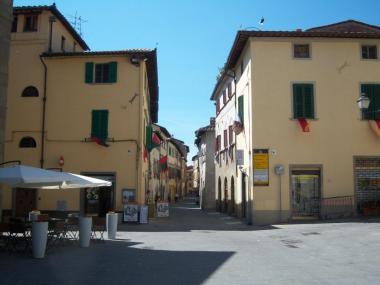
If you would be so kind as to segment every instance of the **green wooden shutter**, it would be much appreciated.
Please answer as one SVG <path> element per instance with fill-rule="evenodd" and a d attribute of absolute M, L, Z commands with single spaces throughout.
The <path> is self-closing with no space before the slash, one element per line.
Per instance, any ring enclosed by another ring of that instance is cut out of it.
<path fill-rule="evenodd" d="M 304 114 L 305 118 L 314 119 L 314 102 L 313 85 L 311 84 L 305 84 L 303 87 L 304 105 Z"/>
<path fill-rule="evenodd" d="M 304 117 L 303 108 L 303 96 L 302 88 L 300 84 L 293 84 L 293 117 L 296 118 L 302 118 Z"/>
<path fill-rule="evenodd" d="M 85 65 L 85 83 L 93 83 L 94 64 L 93 62 L 87 62 Z"/>
<path fill-rule="evenodd" d="M 303 118 L 314 119 L 315 115 L 314 106 L 314 95 L 313 84 L 293 84 L 293 117 L 296 118 Z"/>
<path fill-rule="evenodd" d="M 152 147 L 152 137 L 153 129 L 151 125 L 147 125 L 146 128 L 146 148 L 150 151 Z"/>
<path fill-rule="evenodd" d="M 109 65 L 109 82 L 112 83 L 116 83 L 117 81 L 117 62 L 110 62 Z"/>
<path fill-rule="evenodd" d="M 361 92 L 366 94 L 365 95 L 370 99 L 370 104 L 368 109 L 363 109 L 362 112 L 362 118 L 365 120 L 373 120 L 380 119 L 380 111 L 379 113 L 380 107 L 380 84 L 364 84 L 362 85 L 361 86 Z"/>
<path fill-rule="evenodd" d="M 108 137 L 108 110 L 93 110 L 92 113 L 92 124 L 91 135 L 92 137 L 96 137 L 102 140 L 106 140 Z"/>
<path fill-rule="evenodd" d="M 243 95 L 239 97 L 238 98 L 238 114 L 240 118 L 242 124 L 243 123 L 244 125 L 244 97 Z"/>

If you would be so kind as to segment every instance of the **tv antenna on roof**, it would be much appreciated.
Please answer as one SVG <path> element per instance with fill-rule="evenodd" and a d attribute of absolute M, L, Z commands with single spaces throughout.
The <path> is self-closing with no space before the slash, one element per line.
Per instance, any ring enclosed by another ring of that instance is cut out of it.
<path fill-rule="evenodd" d="M 84 35 L 82 33 L 82 24 L 88 22 L 85 18 L 84 20 L 80 15 L 79 17 L 76 10 L 74 17 L 73 15 L 67 15 L 73 20 L 70 22 L 74 28 L 79 34 L 80 36 Z"/>
<path fill-rule="evenodd" d="M 261 29 L 255 26 L 251 26 L 243 28 L 243 30 L 252 30 L 252 29 L 254 30 L 261 31 Z M 261 17 L 260 21 L 257 23 L 261 26 L 265 25 L 264 24 L 264 20 L 265 21 L 264 17 Z M 242 25 L 240 25 L 240 28 L 242 28 Z"/>

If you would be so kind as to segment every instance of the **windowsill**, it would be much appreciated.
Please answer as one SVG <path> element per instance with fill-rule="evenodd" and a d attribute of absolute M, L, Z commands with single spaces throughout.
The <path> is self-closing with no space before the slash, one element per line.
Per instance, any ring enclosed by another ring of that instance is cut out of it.
<path fill-rule="evenodd" d="M 92 82 L 94 83 L 87 83 L 85 84 L 94 85 L 111 85 L 116 83 L 117 82 L 111 83 L 108 82 L 104 83 L 98 83 Z"/>
<path fill-rule="evenodd" d="M 29 33 L 36 32 L 39 30 L 25 30 L 22 32 Z"/>
<path fill-rule="evenodd" d="M 290 117 L 292 118 L 288 118 L 292 121 L 297 121 L 299 119 L 304 119 L 312 121 L 317 121 L 320 119 L 318 118 L 296 118 Z"/>
<path fill-rule="evenodd" d="M 380 59 L 378 58 L 362 58 L 361 56 L 361 60 L 366 61 L 377 61 Z"/>
<path fill-rule="evenodd" d="M 310 60 L 313 58 L 311 57 L 293 57 L 294 60 Z"/>

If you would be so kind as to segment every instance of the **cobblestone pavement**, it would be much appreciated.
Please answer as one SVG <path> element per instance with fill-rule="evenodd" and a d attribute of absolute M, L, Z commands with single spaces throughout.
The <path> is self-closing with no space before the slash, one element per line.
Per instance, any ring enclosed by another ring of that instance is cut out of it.
<path fill-rule="evenodd" d="M 147 225 L 122 225 L 115 240 L 102 243 L 92 243 L 89 248 L 84 249 L 74 245 L 63 247 L 50 252 L 44 260 L 34 260 L 30 256 L 12 255 L 0 252 L 0 268 L 1 284 L 335 284 L 379 284 L 380 276 L 379 266 L 380 256 L 380 224 L 377 220 L 333 223 L 294 224 L 263 227 L 247 226 L 238 220 L 219 213 L 200 211 L 192 200 L 186 200 L 172 207 L 169 218 L 154 219 Z"/>

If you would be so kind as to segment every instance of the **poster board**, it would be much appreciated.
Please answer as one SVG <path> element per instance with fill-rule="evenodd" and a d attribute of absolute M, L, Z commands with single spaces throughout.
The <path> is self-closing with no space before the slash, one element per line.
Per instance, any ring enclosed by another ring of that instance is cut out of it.
<path fill-rule="evenodd" d="M 169 217 L 169 203 L 167 202 L 157 202 L 157 217 Z"/>
<path fill-rule="evenodd" d="M 148 222 L 148 206 L 141 206 L 140 209 L 140 216 L 139 223 L 142 224 L 147 224 Z"/>
<path fill-rule="evenodd" d="M 126 222 L 138 222 L 138 205 L 136 204 L 126 204 L 125 206 L 124 204 L 123 215 L 123 221 Z"/>
<path fill-rule="evenodd" d="M 125 205 L 127 204 L 136 202 L 136 193 L 135 189 L 129 189 L 125 188 L 121 190 L 122 196 L 122 204 Z"/>
<path fill-rule="evenodd" d="M 268 149 L 254 149 L 253 152 L 253 180 L 254 186 L 269 186 L 269 158 Z"/>

